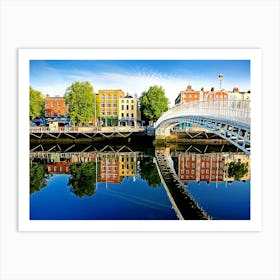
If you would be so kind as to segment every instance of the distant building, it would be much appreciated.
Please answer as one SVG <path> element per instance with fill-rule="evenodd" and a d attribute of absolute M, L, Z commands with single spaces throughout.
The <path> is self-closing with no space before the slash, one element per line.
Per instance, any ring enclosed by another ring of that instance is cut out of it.
<path fill-rule="evenodd" d="M 118 107 L 118 116 L 119 124 L 122 125 L 128 125 L 136 127 L 138 118 L 138 99 L 127 94 L 125 97 L 121 97 L 119 98 Z"/>
<path fill-rule="evenodd" d="M 191 85 L 188 85 L 186 90 L 180 92 L 175 101 L 175 105 L 181 105 L 189 102 L 200 101 L 201 91 L 196 91 L 192 89 Z"/>
<path fill-rule="evenodd" d="M 51 118 L 58 117 L 68 117 L 68 113 L 69 107 L 64 97 L 61 97 L 57 95 L 54 97 L 50 97 L 47 93 L 46 97 L 46 101 L 44 110 L 45 114 L 44 114 L 46 118 L 51 117 Z"/>
<path fill-rule="evenodd" d="M 125 96 L 124 92 L 119 89 L 115 89 L 117 90 L 99 90 L 97 96 L 96 95 L 97 109 L 99 124 L 102 126 L 117 126 L 118 124 L 118 117 L 119 99 Z"/>
<path fill-rule="evenodd" d="M 46 98 L 44 110 L 44 115 L 46 119 L 46 123 L 44 123 L 48 126 L 53 125 L 59 127 L 57 126 L 62 126 L 69 125 L 70 123 L 70 118 L 68 118 L 69 106 L 66 102 L 65 98 L 58 95 L 54 96 L 56 97 L 50 97 L 47 93 Z"/>
<path fill-rule="evenodd" d="M 216 91 L 215 88 L 211 88 L 211 90 L 207 92 L 205 92 L 206 100 L 210 101 L 213 100 L 228 100 L 229 96 L 229 93 L 226 91 L 220 90 Z"/>
<path fill-rule="evenodd" d="M 70 167 L 71 163 L 70 162 L 62 161 L 61 162 L 57 162 L 51 163 L 46 164 L 46 167 L 48 171 L 48 173 L 53 174 L 66 174 L 70 173 Z"/>

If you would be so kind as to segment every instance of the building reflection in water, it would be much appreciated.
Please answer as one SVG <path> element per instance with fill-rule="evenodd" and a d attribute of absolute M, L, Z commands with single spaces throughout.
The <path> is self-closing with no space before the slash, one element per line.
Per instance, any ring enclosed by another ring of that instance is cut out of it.
<path fill-rule="evenodd" d="M 186 184 L 190 181 L 222 182 L 223 181 L 231 182 L 237 180 L 241 180 L 245 181 L 250 179 L 250 160 L 249 156 L 241 153 L 212 153 L 208 154 L 190 153 L 178 153 L 178 167 L 173 166 L 177 169 L 177 174 L 180 181 Z"/>

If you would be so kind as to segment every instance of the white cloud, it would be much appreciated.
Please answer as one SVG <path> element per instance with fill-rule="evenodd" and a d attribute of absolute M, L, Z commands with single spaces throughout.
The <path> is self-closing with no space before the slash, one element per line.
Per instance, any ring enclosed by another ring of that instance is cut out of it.
<path fill-rule="evenodd" d="M 41 91 L 45 94 L 50 94 L 51 96 L 58 95 L 63 96 L 67 87 L 76 81 L 89 81 L 93 86 L 96 93 L 100 89 L 120 89 L 133 95 L 136 93 L 139 97 L 142 92 L 148 90 L 150 86 L 157 85 L 162 86 L 165 90 L 167 98 L 170 100 L 170 105 L 172 106 L 179 92 L 186 89 L 187 85 L 191 85 L 194 90 L 200 90 L 203 86 L 207 91 L 213 86 L 217 88 L 219 87 L 219 81 L 207 80 L 197 76 L 180 77 L 153 72 L 147 72 L 141 71 L 134 73 L 127 73 L 105 72 L 98 74 L 87 71 L 75 71 L 75 73 L 68 74 L 62 73 L 58 80 L 52 82 L 47 80 L 43 83 L 31 85 L 36 89 Z M 223 87 L 231 91 L 234 86 L 238 86 L 242 90 L 249 90 L 246 88 L 242 89 L 242 84 L 234 84 L 229 81 L 223 81 Z"/>

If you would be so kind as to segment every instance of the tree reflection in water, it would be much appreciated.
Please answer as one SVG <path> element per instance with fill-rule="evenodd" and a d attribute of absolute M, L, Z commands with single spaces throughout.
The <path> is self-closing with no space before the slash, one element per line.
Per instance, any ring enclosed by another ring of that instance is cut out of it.
<path fill-rule="evenodd" d="M 71 164 L 70 169 L 70 171 L 71 177 L 69 178 L 68 185 L 72 189 L 70 189 L 72 193 L 81 198 L 85 196 L 92 197 L 95 193 L 96 185 L 96 164 L 92 162 L 85 162 L 81 163 L 75 163 Z"/>
<path fill-rule="evenodd" d="M 161 185 L 161 181 L 159 176 L 158 173 L 156 166 L 153 162 L 153 158 L 151 157 L 144 157 L 140 162 L 140 174 L 142 179 L 148 182 L 149 185 L 153 187 L 157 187 Z"/>
<path fill-rule="evenodd" d="M 239 161 L 237 162 L 231 162 L 228 167 L 228 173 L 229 177 L 233 177 L 234 179 L 235 180 L 239 180 L 243 177 L 248 174 L 248 163 L 242 163 Z"/>
<path fill-rule="evenodd" d="M 30 194 L 32 194 L 39 191 L 43 188 L 47 186 L 47 184 L 46 180 L 48 177 L 48 176 L 44 167 L 44 165 L 45 164 L 41 163 L 34 162 L 30 167 Z"/>

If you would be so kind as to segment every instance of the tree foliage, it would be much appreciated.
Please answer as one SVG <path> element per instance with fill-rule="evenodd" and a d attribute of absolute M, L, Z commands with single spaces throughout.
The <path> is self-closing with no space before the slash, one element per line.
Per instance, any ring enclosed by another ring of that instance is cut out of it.
<path fill-rule="evenodd" d="M 29 113 L 31 119 L 33 119 L 37 117 L 39 118 L 43 116 L 44 116 L 45 97 L 44 96 L 41 92 L 34 89 L 30 86 L 29 91 L 30 89 L 30 95 L 29 104 L 30 108 Z"/>
<path fill-rule="evenodd" d="M 80 197 L 81 198 L 85 196 L 90 196 L 94 195 L 96 186 L 95 187 L 96 180 L 99 178 L 96 178 L 96 168 L 99 168 L 92 162 L 85 162 L 83 163 L 73 163 L 71 166 L 71 176 L 68 182 L 68 186 L 71 186 L 71 192 Z"/>
<path fill-rule="evenodd" d="M 92 121 L 94 114 L 95 99 L 92 85 L 88 82 L 76 82 L 69 86 L 66 90 L 65 95 L 66 101 L 69 105 L 69 117 L 71 118 L 71 122 L 80 125 Z"/>
<path fill-rule="evenodd" d="M 147 158 L 143 158 L 140 162 L 140 174 L 142 179 L 148 182 L 149 186 L 154 187 L 156 187 L 160 186 L 161 182 L 156 166 L 153 162 L 153 158 L 151 157 L 145 157 Z"/>
<path fill-rule="evenodd" d="M 151 86 L 148 91 L 143 92 L 140 98 L 140 108 L 142 116 L 146 121 L 156 121 L 162 114 L 164 112 L 168 110 L 168 103 L 169 103 L 168 99 L 165 95 L 165 92 L 163 88 L 155 85 L 156 86 Z"/>
<path fill-rule="evenodd" d="M 42 163 L 33 163 L 31 167 L 30 168 L 30 194 L 32 194 L 39 191 L 47 185 L 46 180 L 47 177 L 44 166 Z"/>
<path fill-rule="evenodd" d="M 234 180 L 239 180 L 246 175 L 247 175 L 248 171 L 248 163 L 235 162 L 231 162 L 229 165 L 228 170 L 228 176 L 234 178 Z"/>

